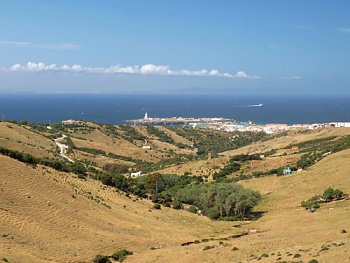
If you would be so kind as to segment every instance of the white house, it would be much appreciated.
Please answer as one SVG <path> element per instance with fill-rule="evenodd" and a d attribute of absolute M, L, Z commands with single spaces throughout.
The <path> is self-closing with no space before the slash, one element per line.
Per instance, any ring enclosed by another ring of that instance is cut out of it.
<path fill-rule="evenodd" d="M 74 120 L 70 119 L 71 120 L 63 120 L 62 123 L 64 125 L 70 125 L 74 124 Z"/>
<path fill-rule="evenodd" d="M 133 178 L 134 177 L 137 177 L 141 175 L 141 171 L 137 171 L 139 172 L 132 173 L 129 175 Z"/>

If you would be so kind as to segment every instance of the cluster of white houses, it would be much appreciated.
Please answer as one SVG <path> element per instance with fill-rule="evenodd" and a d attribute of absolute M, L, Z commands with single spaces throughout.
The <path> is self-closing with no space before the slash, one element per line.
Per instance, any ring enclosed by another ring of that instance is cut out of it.
<path fill-rule="evenodd" d="M 262 125 L 258 125 L 250 122 L 246 124 L 224 124 L 214 123 L 208 126 L 208 128 L 225 131 L 229 132 L 238 131 L 244 132 L 245 131 L 261 132 L 265 132 L 269 134 L 275 133 L 281 131 L 293 129 L 305 129 L 313 130 L 325 128 L 350 128 L 350 122 L 335 122 L 325 123 L 303 124 L 295 124 L 291 125 L 285 124 L 278 124 L 274 123 Z"/>
<path fill-rule="evenodd" d="M 270 134 L 285 130 L 294 129 L 307 129 L 312 130 L 326 128 L 340 128 L 344 127 L 346 128 L 350 128 L 350 122 L 334 122 L 326 123 L 304 124 L 295 124 L 291 125 L 285 124 L 275 124 L 257 125 L 251 122 L 250 123 L 237 125 L 238 124 L 228 125 L 222 125 L 217 123 L 209 125 L 208 128 L 225 131 L 229 132 L 238 131 L 245 132 L 243 131 L 264 132 Z"/>

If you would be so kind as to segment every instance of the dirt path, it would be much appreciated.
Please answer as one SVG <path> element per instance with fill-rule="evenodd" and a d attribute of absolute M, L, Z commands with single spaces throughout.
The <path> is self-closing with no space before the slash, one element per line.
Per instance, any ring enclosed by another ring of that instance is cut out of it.
<path fill-rule="evenodd" d="M 64 135 L 61 135 L 63 136 L 54 140 L 57 145 L 60 149 L 60 155 L 64 158 L 73 163 L 74 163 L 74 160 L 70 159 L 66 154 L 65 156 L 66 150 L 67 148 L 68 150 L 68 146 L 64 144 L 58 142 L 64 139 L 64 138 L 68 136 Z"/>

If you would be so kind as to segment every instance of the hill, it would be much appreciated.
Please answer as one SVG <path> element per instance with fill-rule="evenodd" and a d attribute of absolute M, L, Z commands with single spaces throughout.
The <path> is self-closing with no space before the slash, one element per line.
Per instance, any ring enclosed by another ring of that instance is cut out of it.
<path fill-rule="evenodd" d="M 350 150 L 346 149 L 322 156 L 306 168 L 285 176 L 268 175 L 237 181 L 240 185 L 260 192 L 264 196 L 253 211 L 261 216 L 258 220 L 226 221 L 217 221 L 182 210 L 177 210 L 163 206 L 159 209 L 154 209 L 153 204 L 149 199 L 126 193 L 113 187 L 105 185 L 89 176 L 80 179 L 75 173 L 59 171 L 41 164 L 29 165 L 0 154 L 0 258 L 9 262 L 90 262 L 98 254 L 110 255 L 124 248 L 133 253 L 124 262 L 309 262 L 312 258 L 322 262 L 346 262 L 350 260 L 348 219 L 350 215 L 349 199 L 322 204 L 320 209 L 312 213 L 301 207 L 301 202 L 323 192 L 329 187 L 338 188 L 346 193 L 350 193 L 348 178 L 350 171 Z M 296 165 L 301 156 L 310 152 L 322 152 L 323 147 L 331 147 L 349 134 L 349 129 L 327 129 L 316 131 L 293 132 L 257 141 L 245 146 L 223 152 L 211 159 L 197 157 L 190 145 L 192 138 L 172 129 L 161 127 L 158 132 L 144 127 L 136 127 L 132 130 L 126 127 L 108 127 L 97 124 L 72 128 L 62 131 L 69 136 L 74 146 L 69 156 L 81 161 L 95 169 L 102 170 L 104 164 L 112 162 L 128 165 L 132 169 L 148 161 L 152 172 L 199 175 L 211 181 L 213 175 L 227 165 L 232 156 L 275 151 L 261 160 L 245 161 L 241 163 L 241 171 L 229 174 L 227 178 L 239 178 L 241 172 L 252 174 L 257 171 L 266 171 L 286 165 Z M 61 159 L 51 136 L 57 136 L 63 132 L 41 130 L 10 123 L 0 123 L 0 146 L 24 152 L 30 151 L 38 158 L 44 157 Z M 210 131 L 199 131 L 196 135 L 198 147 L 206 147 L 205 141 L 210 137 Z M 152 143 L 152 150 L 142 149 L 146 143 Z M 226 138 L 232 141 L 232 135 L 217 134 Z M 298 150 L 291 150 L 291 145 L 300 145 Z M 16 139 L 19 134 L 25 134 L 21 140 Z M 101 150 L 96 153 L 86 149 Z"/>

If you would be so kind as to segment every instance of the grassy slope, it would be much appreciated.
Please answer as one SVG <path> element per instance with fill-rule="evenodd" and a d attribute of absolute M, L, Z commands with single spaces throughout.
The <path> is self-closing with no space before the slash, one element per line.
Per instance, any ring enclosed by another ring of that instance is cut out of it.
<path fill-rule="evenodd" d="M 135 253 L 124 262 L 275 262 L 280 256 L 281 260 L 306 262 L 314 257 L 321 262 L 346 262 L 350 259 L 348 219 L 350 215 L 350 205 L 348 200 L 323 205 L 319 211 L 311 213 L 300 207 L 300 202 L 324 191 L 328 187 L 338 188 L 350 194 L 350 185 L 347 180 L 350 173 L 350 150 L 328 156 L 308 170 L 283 177 L 273 176 L 239 182 L 243 185 L 263 193 L 270 192 L 256 209 L 265 212 L 262 218 L 255 222 L 243 222 L 241 228 L 233 227 L 238 223 L 228 222 L 212 222 L 206 218 L 196 216 L 185 211 L 180 211 L 164 208 L 160 211 L 152 209 L 152 204 L 145 200 L 130 199 L 112 189 L 92 180 L 82 181 L 69 174 L 61 173 L 45 168 L 34 169 L 0 154 L 0 258 L 5 257 L 11 262 L 89 262 L 97 253 L 110 254 L 124 248 Z M 180 174 L 190 167 L 198 174 L 214 165 L 223 165 L 225 158 L 194 162 L 170 169 L 181 169 Z M 302 141 L 322 137 L 348 134 L 348 129 L 329 129 L 307 134 L 295 135 L 292 140 Z M 181 247 L 181 243 L 210 238 L 216 239 L 230 236 L 253 228 L 259 228 L 258 233 L 235 239 L 222 240 L 227 246 L 219 246 L 219 239 Z M 291 137 L 285 137 L 252 146 L 259 148 L 272 148 L 290 144 Z M 43 147 L 52 147 L 52 142 L 35 134 L 28 134 L 29 139 L 40 138 Z M 3 131 L 1 136 L 15 139 L 12 134 L 15 124 L 12 129 Z M 232 155 L 249 151 L 249 147 L 231 152 Z M 330 245 L 329 250 L 321 251 L 323 245 Z M 213 249 L 203 251 L 204 246 L 214 246 Z M 293 259 L 293 254 L 301 254 L 300 258 Z M 263 253 L 270 255 L 258 260 Z M 108 147 L 99 140 L 100 147 Z M 71 198 L 77 190 L 78 198 Z M 238 247 L 238 251 L 232 251 L 232 247 Z M 346 234 L 341 233 L 342 229 L 348 230 Z M 26 198 L 26 193 L 30 193 L 31 198 Z M 2 139 L 0 146 L 7 140 Z M 152 251 L 150 247 L 159 248 Z M 277 164 L 282 161 L 276 158 Z M 46 205 L 49 199 L 51 206 Z M 93 140 L 98 140 L 98 135 Z"/>
<path fill-rule="evenodd" d="M 23 152 L 29 153 L 37 157 L 42 157 L 46 156 L 53 157 L 53 151 L 55 151 L 56 147 L 55 143 L 41 135 L 33 132 L 18 125 L 5 122 L 0 122 L 0 146 Z"/>
<path fill-rule="evenodd" d="M 165 207 L 161 211 L 152 209 L 152 204 L 145 200 L 130 199 L 110 188 L 103 186 L 98 182 L 91 180 L 84 181 L 74 178 L 70 175 L 47 169 L 38 168 L 34 169 L 7 157 L 0 156 L 2 167 L 0 174 L 1 189 L 0 194 L 1 203 L 0 212 L 0 231 L 1 237 L 0 256 L 7 258 L 11 262 L 44 262 L 48 261 L 61 262 L 87 262 L 98 253 L 110 254 L 124 248 L 133 251 L 135 259 L 151 249 L 149 247 L 179 249 L 181 243 L 212 237 L 220 237 L 236 233 L 241 230 L 232 229 L 231 224 L 223 222 L 211 222 L 206 218 L 197 216 L 184 211 L 178 211 Z M 78 198 L 71 198 L 76 189 L 78 193 Z M 26 198 L 26 193 L 30 193 L 31 198 Z M 110 209 L 101 203 L 109 205 Z M 49 200 L 51 205 L 46 205 Z"/>

